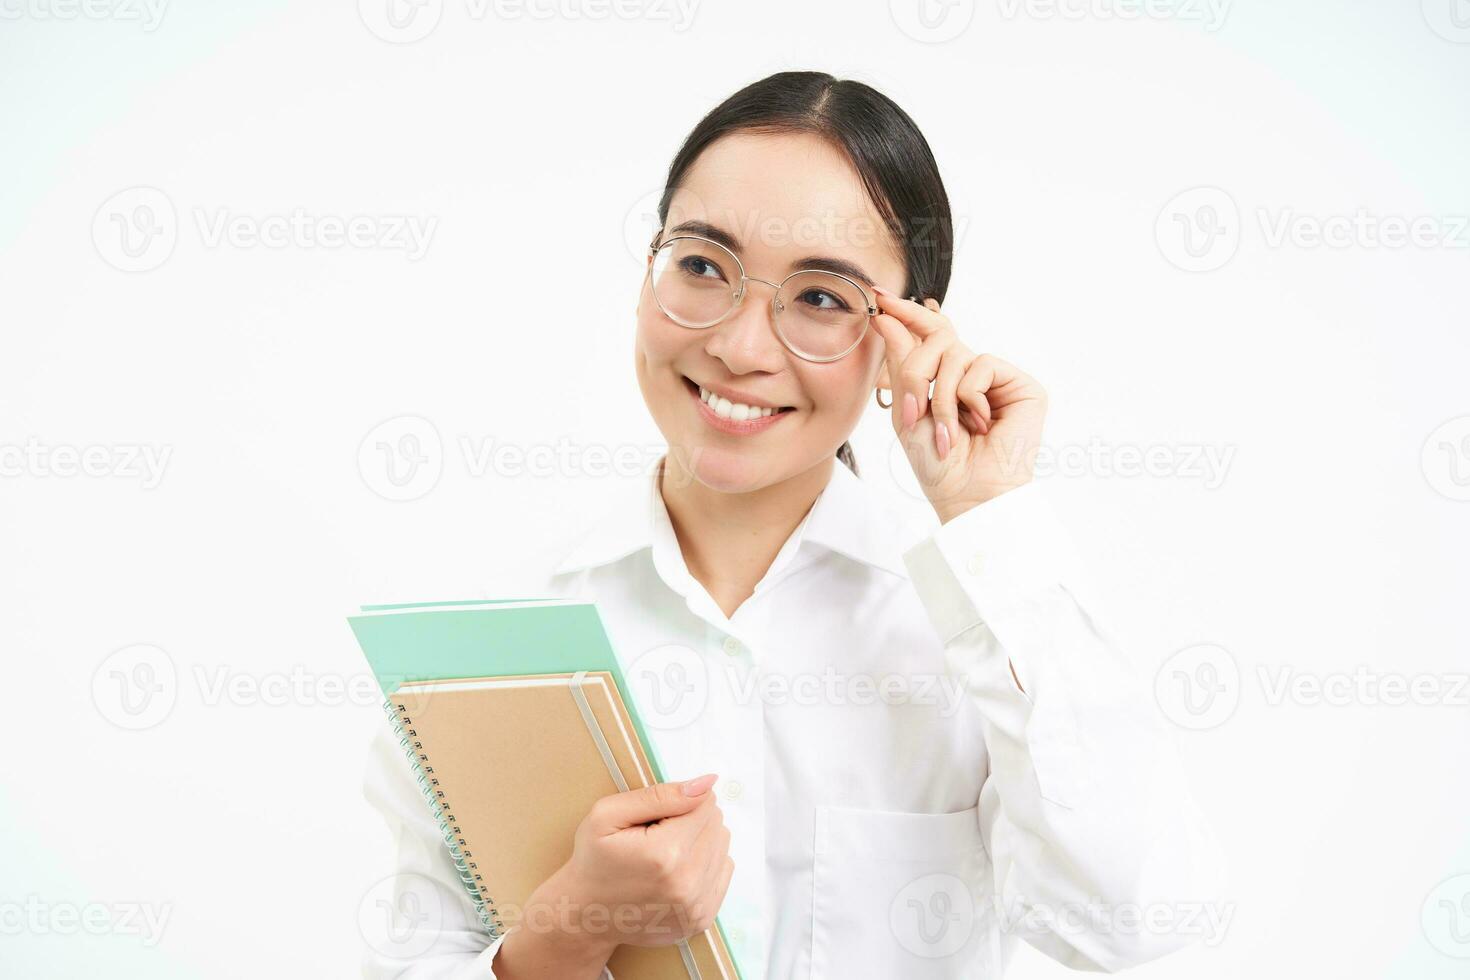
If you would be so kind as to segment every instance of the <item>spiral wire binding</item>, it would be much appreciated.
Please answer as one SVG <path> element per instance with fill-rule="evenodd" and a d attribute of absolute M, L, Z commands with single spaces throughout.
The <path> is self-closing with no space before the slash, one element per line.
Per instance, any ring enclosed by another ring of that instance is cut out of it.
<path fill-rule="evenodd" d="M 466 847 L 448 801 L 434 776 L 404 705 L 396 704 L 389 697 L 383 705 L 389 717 L 400 745 L 409 761 L 421 792 L 430 805 L 433 815 L 459 875 L 469 894 L 483 928 L 495 939 L 504 933 L 505 926 L 490 897 L 483 894 L 483 880 L 478 872 L 472 855 Z"/>

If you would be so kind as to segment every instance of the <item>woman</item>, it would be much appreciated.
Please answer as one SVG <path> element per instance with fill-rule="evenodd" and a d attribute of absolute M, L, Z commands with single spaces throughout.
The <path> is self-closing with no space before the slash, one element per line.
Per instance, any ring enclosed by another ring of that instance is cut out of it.
<path fill-rule="evenodd" d="M 746 978 L 999 977 L 1019 936 L 1070 967 L 1112 970 L 1155 957 L 1193 938 L 1179 910 L 1213 898 L 1216 853 L 1155 714 L 1104 631 L 1082 569 L 1030 477 L 1047 403 L 1040 384 L 1000 358 L 970 351 L 940 307 L 949 283 L 952 234 L 948 200 L 926 141 L 902 109 L 868 86 L 812 72 L 785 72 L 738 91 L 699 123 L 671 165 L 637 311 L 635 367 L 646 405 L 670 446 L 652 480 L 521 593 L 595 599 L 666 769 L 682 780 L 606 799 L 583 820 L 570 861 L 539 888 L 529 904 L 553 909 L 675 907 L 677 924 L 639 920 L 606 931 L 553 927 L 484 935 L 398 746 L 384 735 L 369 772 L 369 793 L 399 835 L 400 890 L 433 887 L 428 940 L 406 976 L 596 978 L 617 943 L 670 944 L 707 926 L 716 911 Z M 886 410 L 940 527 L 908 530 L 866 490 L 846 440 L 872 398 Z"/>

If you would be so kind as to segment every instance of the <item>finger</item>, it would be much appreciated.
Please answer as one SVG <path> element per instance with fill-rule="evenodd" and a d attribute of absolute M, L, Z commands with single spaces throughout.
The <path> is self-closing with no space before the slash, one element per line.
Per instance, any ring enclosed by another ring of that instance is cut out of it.
<path fill-rule="evenodd" d="M 926 337 L 951 325 L 948 317 L 919 303 L 901 297 L 878 286 L 874 286 L 880 310 L 893 316 L 922 338 Z"/>
<path fill-rule="evenodd" d="M 717 875 L 713 880 L 706 899 L 711 914 L 717 914 L 722 906 L 728 892 L 734 869 L 734 863 L 732 858 L 725 856 L 719 867 Z"/>
<path fill-rule="evenodd" d="M 909 353 L 902 363 L 898 375 L 900 387 L 896 386 L 894 398 L 898 400 L 900 391 L 905 396 L 911 395 L 916 399 L 917 411 L 915 419 L 924 417 L 929 411 L 930 387 L 936 376 L 944 353 L 957 342 L 951 331 L 931 335 Z"/>
<path fill-rule="evenodd" d="M 1012 365 L 993 355 L 983 354 L 976 358 L 960 384 L 959 397 L 963 403 L 970 406 L 989 426 L 1005 406 L 1026 397 L 1025 391 L 1029 387 L 1039 390 L 1039 386 Z"/>
<path fill-rule="evenodd" d="M 947 458 L 949 449 L 957 438 L 960 421 L 958 409 L 957 388 L 974 357 L 973 353 L 957 342 L 943 352 L 935 379 L 931 405 L 936 425 L 936 451 L 941 459 Z M 946 427 L 941 434 L 940 426 Z"/>
<path fill-rule="evenodd" d="M 989 401 L 986 395 L 993 378 L 993 367 L 985 362 L 983 354 L 970 364 L 957 387 L 957 397 L 960 403 L 970 409 L 987 428 L 993 420 Z"/>
<path fill-rule="evenodd" d="M 664 835 L 670 840 L 689 842 L 696 840 L 704 833 L 711 824 L 722 823 L 723 817 L 714 794 L 708 794 L 695 809 L 688 813 L 663 820 L 647 829 L 651 832 L 656 831 Z"/>
<path fill-rule="evenodd" d="M 604 835 L 625 829 L 683 815 L 695 810 L 707 798 L 713 798 L 709 791 L 715 779 L 712 774 L 682 782 L 657 784 L 604 797 L 595 804 L 591 813 L 597 830 Z"/>
<path fill-rule="evenodd" d="M 992 418 L 1003 417 L 1007 409 L 1014 405 L 1024 402 L 1046 401 L 1046 392 L 1036 380 L 1008 363 L 996 358 L 996 368 L 991 386 L 985 393 L 992 410 Z"/>
<path fill-rule="evenodd" d="M 960 399 L 975 408 L 988 423 L 1003 414 L 1006 407 L 1021 401 L 1045 398 L 1045 393 L 1037 382 L 1009 363 L 993 355 L 984 354 L 977 357 L 960 386 Z"/>

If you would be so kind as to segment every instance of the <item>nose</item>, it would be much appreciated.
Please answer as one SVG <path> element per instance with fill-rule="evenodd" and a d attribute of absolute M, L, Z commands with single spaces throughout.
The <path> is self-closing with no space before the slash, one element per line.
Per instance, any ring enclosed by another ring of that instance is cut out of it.
<path fill-rule="evenodd" d="M 736 310 L 727 319 L 710 328 L 706 346 L 707 353 L 724 361 L 732 374 L 745 374 L 762 371 L 773 373 L 780 371 L 784 365 L 783 347 L 776 336 L 772 319 L 772 301 L 761 291 L 752 291 L 748 284 Z M 759 283 L 778 290 L 778 284 L 747 276 L 747 283 Z"/>

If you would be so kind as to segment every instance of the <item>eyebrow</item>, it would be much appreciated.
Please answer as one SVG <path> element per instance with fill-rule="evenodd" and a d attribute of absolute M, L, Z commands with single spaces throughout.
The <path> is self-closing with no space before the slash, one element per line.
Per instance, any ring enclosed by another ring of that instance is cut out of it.
<path fill-rule="evenodd" d="M 831 256 L 813 255 L 796 260 L 791 267 L 793 271 L 816 270 L 831 272 L 846 276 L 872 287 L 876 283 L 861 267 L 849 261 Z M 734 237 L 720 228 L 707 222 L 695 219 L 682 222 L 670 231 L 670 237 L 685 233 L 697 235 L 714 241 L 738 255 L 742 249 Z"/>

